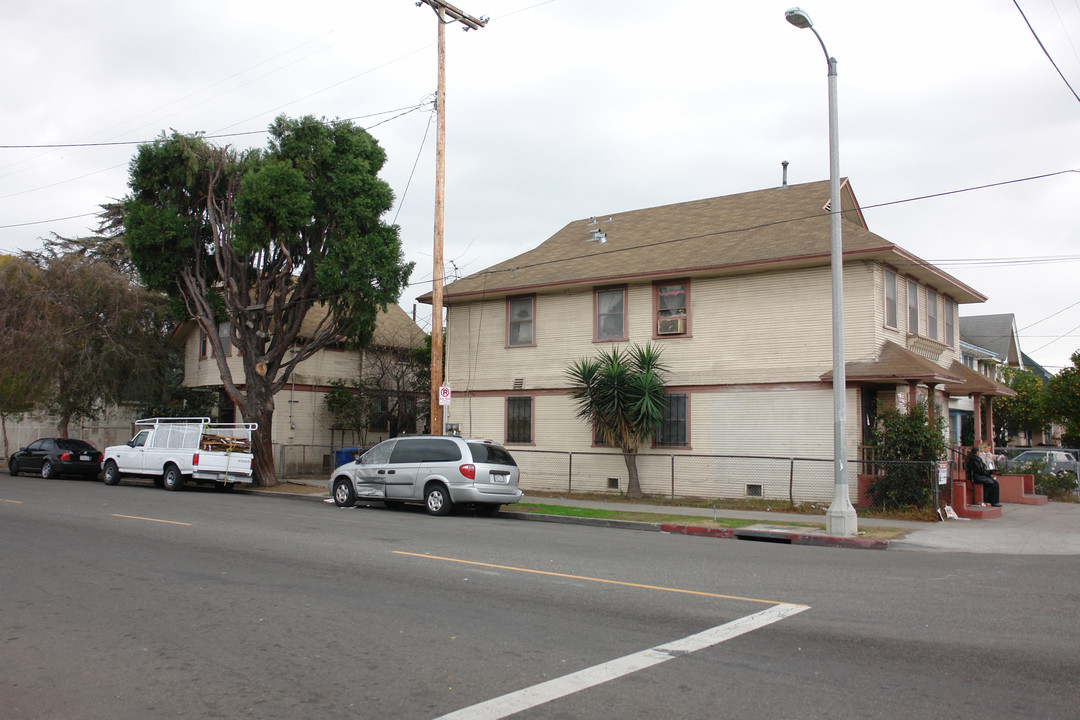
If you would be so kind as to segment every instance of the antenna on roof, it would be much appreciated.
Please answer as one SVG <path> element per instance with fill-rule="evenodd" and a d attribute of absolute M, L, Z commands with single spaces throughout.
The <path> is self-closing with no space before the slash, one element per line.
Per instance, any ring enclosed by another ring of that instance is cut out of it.
<path fill-rule="evenodd" d="M 781 189 L 785 189 L 788 187 L 787 178 L 787 171 L 789 162 L 785 160 L 781 162 L 783 170 L 782 177 L 782 182 Z"/>

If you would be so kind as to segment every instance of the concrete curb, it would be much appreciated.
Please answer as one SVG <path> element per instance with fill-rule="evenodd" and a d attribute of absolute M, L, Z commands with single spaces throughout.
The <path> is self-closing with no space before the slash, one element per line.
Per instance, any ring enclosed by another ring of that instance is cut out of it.
<path fill-rule="evenodd" d="M 889 548 L 889 540 L 882 540 L 829 536 L 814 530 L 802 532 L 787 529 L 750 527 L 733 529 L 678 525 L 553 515 L 501 511 L 496 517 L 539 522 L 561 523 L 656 532 L 722 539 L 732 539 L 809 546 L 884 550 Z"/>
<path fill-rule="evenodd" d="M 714 528 L 620 520 L 517 512 L 502 510 L 494 517 L 507 519 L 540 522 L 571 524 L 595 527 L 675 534 L 720 539 L 731 539 L 808 546 L 883 550 L 889 548 L 889 541 L 823 535 L 823 531 L 808 528 L 805 532 L 788 528 L 774 527 Z M 306 494 L 286 493 L 252 489 L 241 489 L 243 493 L 257 496 L 287 498 L 324 502 L 330 498 L 319 494 Z"/>

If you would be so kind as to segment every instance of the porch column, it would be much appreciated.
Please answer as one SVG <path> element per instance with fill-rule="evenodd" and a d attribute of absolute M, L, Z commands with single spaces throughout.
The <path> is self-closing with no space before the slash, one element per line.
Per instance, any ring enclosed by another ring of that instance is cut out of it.
<path fill-rule="evenodd" d="M 973 443 L 976 447 L 982 444 L 982 397 L 981 393 L 972 393 L 973 403 L 973 410 L 974 432 Z"/>
<path fill-rule="evenodd" d="M 936 384 L 931 383 L 927 383 L 928 393 L 928 420 L 932 426 L 936 413 Z"/>
<path fill-rule="evenodd" d="M 993 447 L 994 441 L 993 405 L 993 396 L 987 398 L 986 406 L 987 418 L 986 422 L 987 434 L 987 439 Z"/>
<path fill-rule="evenodd" d="M 910 408 L 914 407 L 917 402 L 917 389 L 918 381 L 909 381 L 908 386 L 908 407 Z"/>

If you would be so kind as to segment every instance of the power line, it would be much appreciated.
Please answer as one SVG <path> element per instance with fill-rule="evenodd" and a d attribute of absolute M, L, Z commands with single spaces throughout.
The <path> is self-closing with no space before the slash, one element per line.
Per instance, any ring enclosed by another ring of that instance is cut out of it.
<path fill-rule="evenodd" d="M 58 222 L 80 218 L 97 216 L 99 213 L 84 213 L 82 214 L 44 220 L 2 225 L 0 225 L 0 229 L 7 229 Z"/>
<path fill-rule="evenodd" d="M 1014 4 L 1024 20 L 1032 34 L 1048 59 L 1063 81 L 1072 93 L 1076 99 L 1080 102 L 1080 96 L 1065 77 L 1056 63 L 1053 59 L 1031 24 L 1026 15 L 1020 7 L 1018 0 L 1013 0 Z"/>
<path fill-rule="evenodd" d="M 0 149 L 47 149 L 101 147 L 150 144 L 156 140 L 127 140 L 122 141 L 87 143 L 67 143 L 16 145 L 0 145 Z M 347 118 L 344 120 L 355 121 L 392 113 L 401 113 L 401 114 L 370 126 L 375 127 L 408 113 L 422 109 L 429 102 L 425 100 L 419 104 Z M 246 131 L 230 133 L 204 134 L 199 136 L 208 139 L 218 139 L 253 135 L 266 134 L 269 130 L 260 130 L 256 131 Z"/>

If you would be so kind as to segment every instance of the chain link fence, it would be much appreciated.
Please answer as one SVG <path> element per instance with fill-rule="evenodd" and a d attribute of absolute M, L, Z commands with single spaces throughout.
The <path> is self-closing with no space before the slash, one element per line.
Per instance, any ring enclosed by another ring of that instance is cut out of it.
<path fill-rule="evenodd" d="M 303 445 L 275 444 L 274 453 L 279 477 L 319 476 L 324 475 L 328 477 L 337 465 L 336 456 L 342 450 L 329 445 Z"/>
<path fill-rule="evenodd" d="M 712 455 L 639 453 L 636 458 L 639 480 L 643 494 L 655 496 L 743 499 L 784 500 L 793 503 L 830 503 L 834 493 L 834 465 L 831 459 L 742 455 Z M 588 451 L 576 452 L 514 449 L 513 453 L 521 471 L 519 485 L 525 491 L 580 493 L 625 492 L 629 475 L 622 454 Z M 859 475 L 874 476 L 864 480 L 868 500 L 883 507 L 937 507 L 942 502 L 939 486 L 942 476 L 940 463 L 913 462 L 871 463 L 857 461 L 848 464 L 848 484 L 853 492 L 859 485 Z"/>
<path fill-rule="evenodd" d="M 751 455 L 722 455 L 655 453 L 638 453 L 637 467 L 642 493 L 655 496 L 786 501 L 793 504 L 831 503 L 834 493 L 834 468 L 832 459 Z M 847 463 L 848 483 L 853 502 L 887 510 L 912 507 L 943 508 L 950 500 L 946 489 L 955 472 L 953 463 L 856 460 Z M 629 473 L 621 453 L 597 451 L 547 451 L 515 448 L 512 452 L 521 471 L 519 485 L 524 492 L 619 494 L 627 490 Z M 351 450 L 325 445 L 278 445 L 274 449 L 280 477 L 328 476 L 336 466 L 351 459 Z"/>

